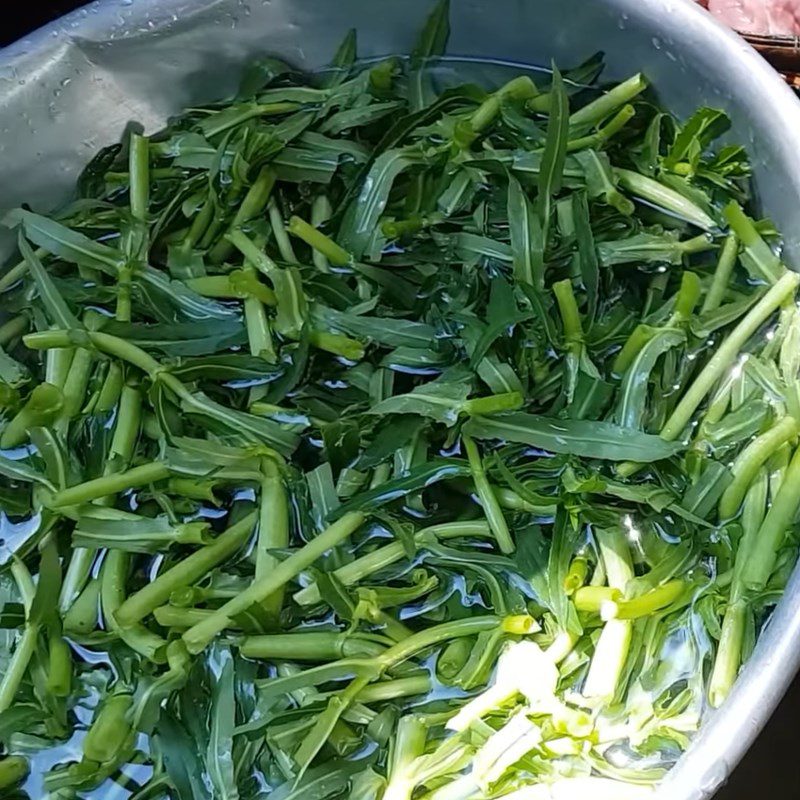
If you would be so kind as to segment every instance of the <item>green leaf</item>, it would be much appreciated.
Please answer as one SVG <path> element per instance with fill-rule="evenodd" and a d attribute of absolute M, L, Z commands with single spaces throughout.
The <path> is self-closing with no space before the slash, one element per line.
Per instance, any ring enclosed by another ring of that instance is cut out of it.
<path fill-rule="evenodd" d="M 191 739 L 184 726 L 168 714 L 162 714 L 153 738 L 157 750 L 163 759 L 164 766 L 179 800 L 212 800 L 212 795 L 204 778 L 204 770 L 195 744 Z"/>
<path fill-rule="evenodd" d="M 341 312 L 316 304 L 311 308 L 311 318 L 316 328 L 338 332 L 361 339 L 367 339 L 386 347 L 427 347 L 436 337 L 436 330 L 429 325 L 418 321 L 387 317 L 382 319 L 370 316 Z"/>
<path fill-rule="evenodd" d="M 686 162 L 695 170 L 698 165 L 701 157 L 711 142 L 726 132 L 730 127 L 730 120 L 724 111 L 704 107 L 697 110 L 682 127 L 663 162 L 664 169 L 674 170 L 680 162 Z"/>
<path fill-rule="evenodd" d="M 431 418 L 438 422 L 451 426 L 457 422 L 460 411 L 472 388 L 470 381 L 447 381 L 443 380 L 430 382 L 417 387 L 409 393 L 388 398 L 370 409 L 368 413 L 376 415 L 397 414 L 416 414 Z"/>
<path fill-rule="evenodd" d="M 514 274 L 517 281 L 523 281 L 544 289 L 544 245 L 541 222 L 535 213 L 534 208 L 516 177 L 509 176 L 508 201 L 508 213 Z"/>
<path fill-rule="evenodd" d="M 561 189 L 564 174 L 569 130 L 569 102 L 561 74 L 557 68 L 553 65 L 553 82 L 550 93 L 551 97 L 546 139 L 539 175 L 538 184 L 537 211 L 542 231 L 542 238 L 545 249 L 549 242 L 549 231 L 552 199 Z"/>
<path fill-rule="evenodd" d="M 401 446 L 414 439 L 426 424 L 425 420 L 414 414 L 394 416 L 383 425 L 367 447 L 363 451 L 357 463 L 358 468 L 364 470 L 371 469 L 395 454 Z"/>
<path fill-rule="evenodd" d="M 234 660 L 229 648 L 217 647 L 211 651 L 208 657 L 209 666 L 214 676 L 209 714 L 209 729 L 208 746 L 205 759 L 214 797 L 223 800 L 237 800 L 240 796 L 236 785 L 234 755 L 233 756 L 236 705 L 234 695 Z"/>
<path fill-rule="evenodd" d="M 449 22 L 449 0 L 439 0 L 429 16 L 411 53 L 410 66 L 415 69 L 423 65 L 428 57 L 444 55 L 450 31 Z"/>
<path fill-rule="evenodd" d="M 361 509 L 373 510 L 421 489 L 431 486 L 441 481 L 470 476 L 471 474 L 468 464 L 464 461 L 434 459 L 411 470 L 404 476 L 387 481 L 375 488 L 358 494 L 342 505 L 333 516 L 337 518 L 349 511 Z"/>
<path fill-rule="evenodd" d="M 59 292 L 43 265 L 21 233 L 18 238 L 18 245 L 21 253 L 27 264 L 37 286 L 40 297 L 52 321 L 57 327 L 65 329 L 78 329 L 82 327 Z"/>
<path fill-rule="evenodd" d="M 680 241 L 677 233 L 668 231 L 661 233 L 650 233 L 644 232 L 622 239 L 605 241 L 598 244 L 597 249 L 601 264 L 607 267 L 632 263 L 663 263 L 680 265 L 685 255 L 695 251 L 686 245 L 695 240 Z M 711 249 L 710 243 L 702 249 Z"/>
<path fill-rule="evenodd" d="M 81 266 L 97 269 L 116 277 L 117 271 L 123 264 L 124 258 L 120 252 L 97 242 L 49 218 L 21 209 L 7 213 L 3 223 L 10 227 L 21 225 L 25 235 L 33 243 L 64 260 Z"/>
<path fill-rule="evenodd" d="M 234 347 L 243 345 L 246 341 L 246 334 L 240 321 L 236 320 L 216 320 L 190 321 L 168 324 L 158 324 L 128 323 L 110 320 L 104 324 L 103 332 L 134 342 L 141 348 L 159 352 L 169 356 L 204 356 Z"/>
<path fill-rule="evenodd" d="M 615 417 L 617 424 L 624 428 L 643 430 L 648 409 L 647 400 L 650 389 L 650 377 L 659 358 L 665 353 L 685 343 L 687 335 L 680 329 L 663 329 L 656 333 L 642 348 L 625 373 L 620 390 Z"/>
<path fill-rule="evenodd" d="M 683 446 L 679 443 L 665 441 L 659 437 L 620 427 L 609 422 L 550 418 L 528 413 L 517 412 L 489 418 L 474 417 L 465 424 L 464 432 L 477 439 L 494 439 L 525 444 L 548 452 L 569 454 L 591 459 L 650 462 L 667 458 L 679 452 Z"/>
<path fill-rule="evenodd" d="M 323 79 L 322 84 L 325 88 L 335 87 L 341 84 L 347 77 L 349 72 L 356 60 L 357 54 L 357 35 L 355 29 L 350 29 L 345 36 L 337 49 L 329 66 L 329 70 Z"/>
<path fill-rule="evenodd" d="M 338 243 L 359 260 L 386 207 L 390 193 L 398 176 L 414 166 L 425 164 L 428 159 L 418 147 L 388 150 L 377 157 L 363 183 L 361 191 L 351 203 L 344 215 L 337 239 Z"/>
<path fill-rule="evenodd" d="M 412 51 L 410 61 L 411 73 L 409 77 L 409 103 L 413 111 L 420 110 L 431 101 L 431 91 L 426 82 L 427 78 L 425 70 L 428 60 L 434 57 L 444 55 L 450 33 L 449 16 L 449 0 L 439 0 L 430 14 Z"/>
<path fill-rule="evenodd" d="M 338 794 L 347 788 L 351 779 L 365 768 L 366 764 L 362 761 L 332 761 L 307 770 L 300 781 L 291 780 L 277 787 L 269 796 L 274 800 L 324 800 Z"/>
<path fill-rule="evenodd" d="M 42 547 L 38 574 L 39 578 L 28 617 L 29 623 L 33 625 L 45 624 L 57 614 L 58 597 L 61 589 L 62 575 L 61 565 L 55 540 L 51 537 Z"/>
<path fill-rule="evenodd" d="M 72 535 L 74 545 L 98 550 L 105 548 L 141 553 L 155 553 L 166 549 L 171 545 L 204 545 L 211 543 L 211 537 L 207 534 L 208 524 L 201 522 L 190 522 L 174 525 L 167 517 L 161 516 L 152 519 L 125 512 L 97 511 L 88 510 L 79 517 Z"/>
<path fill-rule="evenodd" d="M 623 196 L 617 188 L 617 179 L 613 171 L 607 154 L 591 149 L 587 149 L 575 154 L 575 158 L 584 170 L 586 178 L 587 192 L 590 199 L 602 198 L 603 202 L 613 207 L 623 215 L 630 216 L 633 212 L 635 207 L 632 201 Z"/>
<path fill-rule="evenodd" d="M 572 197 L 572 214 L 577 246 L 577 256 L 581 279 L 587 300 L 587 316 L 589 321 L 593 322 L 597 308 L 600 279 L 599 265 L 593 232 L 591 226 L 590 212 L 586 195 L 580 192 L 575 192 Z"/>

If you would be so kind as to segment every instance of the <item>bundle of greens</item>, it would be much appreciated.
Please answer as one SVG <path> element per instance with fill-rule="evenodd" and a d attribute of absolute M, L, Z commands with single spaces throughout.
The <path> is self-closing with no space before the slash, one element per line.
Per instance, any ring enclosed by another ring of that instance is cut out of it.
<path fill-rule="evenodd" d="M 493 89 L 473 84 L 445 87 L 436 64 L 448 39 L 447 4 L 435 8 L 411 57 L 357 63 L 355 33 L 348 34 L 327 71 L 306 75 L 271 57 L 251 67 L 231 101 L 188 110 L 151 138 L 133 130 L 86 167 L 74 202 L 50 218 L 21 208 L 6 219 L 19 232 L 19 258 L 0 279 L 5 320 L 0 328 L 0 744 L 0 784 L 4 797 L 322 800 L 639 797 L 657 783 L 689 743 L 707 708 L 723 702 L 796 561 L 800 492 L 800 313 L 795 303 L 799 278 L 775 255 L 776 231 L 746 214 L 748 163 L 741 147 L 712 145 L 729 124 L 723 113 L 704 107 L 683 124 L 653 103 L 642 76 L 599 87 L 600 57 L 569 71 L 526 72 Z"/>

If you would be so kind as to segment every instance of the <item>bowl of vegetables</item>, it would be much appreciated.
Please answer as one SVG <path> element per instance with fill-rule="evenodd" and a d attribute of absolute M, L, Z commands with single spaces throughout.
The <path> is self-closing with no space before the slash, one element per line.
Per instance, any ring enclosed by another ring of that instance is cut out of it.
<path fill-rule="evenodd" d="M 578 797 L 700 799 L 712 796 L 765 722 L 795 672 L 800 656 L 797 556 L 800 313 L 797 306 L 800 161 L 790 134 L 800 123 L 798 101 L 753 51 L 689 2 L 385 3 L 374 17 L 358 2 L 171 2 L 91 5 L 2 53 L 5 181 L 0 191 L 8 258 L 0 277 L 0 787 L 11 798 L 360 798 L 364 800 L 571 800 Z"/>

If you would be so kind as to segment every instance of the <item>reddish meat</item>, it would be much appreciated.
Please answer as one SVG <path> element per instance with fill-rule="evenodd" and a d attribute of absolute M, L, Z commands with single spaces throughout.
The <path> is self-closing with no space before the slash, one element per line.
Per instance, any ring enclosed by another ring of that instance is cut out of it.
<path fill-rule="evenodd" d="M 800 0 L 708 0 L 705 4 L 712 13 L 728 25 L 741 32 L 757 34 L 784 35 L 800 35 Z"/>

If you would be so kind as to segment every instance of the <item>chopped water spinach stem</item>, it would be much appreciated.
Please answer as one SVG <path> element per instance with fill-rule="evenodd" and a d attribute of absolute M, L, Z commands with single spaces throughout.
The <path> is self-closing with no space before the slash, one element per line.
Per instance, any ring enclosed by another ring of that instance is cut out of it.
<path fill-rule="evenodd" d="M 270 57 L 250 68 L 235 98 L 187 110 L 160 132 L 134 131 L 96 156 L 79 180 L 77 201 L 48 218 L 24 207 L 6 216 L 19 245 L 0 282 L 0 476 L 0 795 L 80 799 L 121 792 L 156 800 L 327 798 L 366 800 L 493 800 L 541 789 L 545 797 L 648 792 L 687 747 L 709 708 L 723 704 L 796 563 L 800 488 L 800 279 L 781 259 L 780 241 L 749 200 L 749 167 L 743 150 L 714 141 L 728 126 L 723 112 L 703 107 L 687 120 L 672 119 L 640 74 L 614 86 L 601 81 L 601 60 L 442 89 L 437 63 L 450 37 L 447 0 L 434 7 L 410 57 L 360 63 L 352 30 L 326 70 L 306 74 Z"/>

